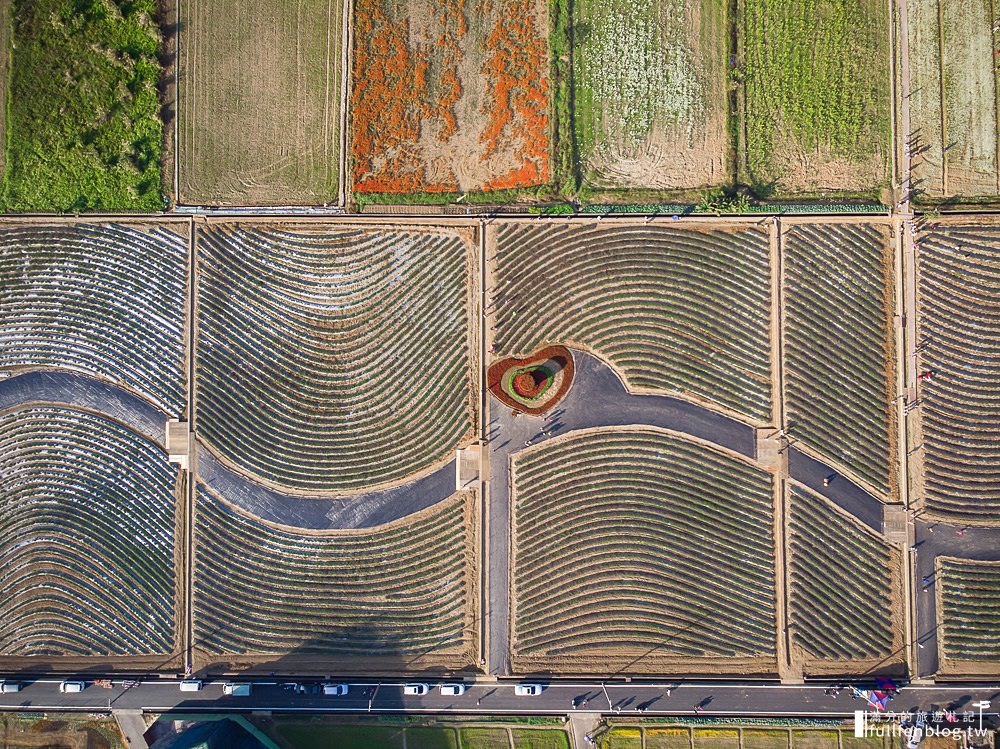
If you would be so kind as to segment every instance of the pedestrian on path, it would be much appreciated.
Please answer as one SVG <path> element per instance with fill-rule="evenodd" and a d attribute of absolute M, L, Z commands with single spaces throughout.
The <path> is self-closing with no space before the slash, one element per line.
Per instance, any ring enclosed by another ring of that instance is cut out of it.
<path fill-rule="evenodd" d="M 672 693 L 672 689 L 668 688 L 665 691 L 665 697 L 669 699 Z"/>

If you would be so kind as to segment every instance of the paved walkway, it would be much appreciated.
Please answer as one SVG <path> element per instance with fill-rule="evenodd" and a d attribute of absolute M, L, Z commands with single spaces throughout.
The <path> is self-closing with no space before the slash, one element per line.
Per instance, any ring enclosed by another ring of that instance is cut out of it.
<path fill-rule="evenodd" d="M 455 461 L 453 460 L 427 476 L 406 484 L 385 490 L 338 498 L 290 495 L 261 485 L 227 468 L 206 449 L 198 445 L 197 478 L 225 499 L 249 513 L 269 521 L 295 527 L 318 530 L 367 528 L 396 520 L 427 508 L 451 496 L 455 490 Z"/>
<path fill-rule="evenodd" d="M 98 412 L 120 422 L 136 433 L 162 446 L 165 444 L 165 427 L 168 416 L 141 398 L 119 387 L 77 373 L 46 371 L 34 371 L 0 380 L 0 411 L 28 403 L 37 402 L 73 406 Z"/>

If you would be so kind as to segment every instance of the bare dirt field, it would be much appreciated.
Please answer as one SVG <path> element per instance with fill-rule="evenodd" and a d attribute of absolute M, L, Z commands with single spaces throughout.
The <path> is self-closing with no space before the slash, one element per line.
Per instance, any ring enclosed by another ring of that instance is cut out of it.
<path fill-rule="evenodd" d="M 543 184 L 549 180 L 550 137 L 549 132 L 548 15 L 545 0 L 355 0 L 354 9 L 353 77 L 351 134 L 352 184 L 356 193 L 396 193 L 494 190 Z"/>
<path fill-rule="evenodd" d="M 958 196 L 976 197 L 997 195 L 1000 188 L 997 166 L 997 96 L 994 18 L 991 0 L 970 0 L 960 3 L 940 2 L 936 0 L 909 0 L 908 21 L 913 172 L 917 189 L 930 198 Z"/>
<path fill-rule="evenodd" d="M 179 106 L 180 110 L 178 202 L 201 204 L 285 205 L 336 202 L 338 191 L 342 0 L 302 0 L 297 3 L 247 3 L 230 0 L 180 0 Z"/>
<path fill-rule="evenodd" d="M 727 3 L 722 0 L 695 3 L 688 0 L 657 0 L 648 4 L 631 0 L 584 0 L 575 4 L 574 69 L 577 140 L 585 166 L 584 182 L 592 187 L 676 189 L 716 186 L 731 179 L 727 125 Z"/>

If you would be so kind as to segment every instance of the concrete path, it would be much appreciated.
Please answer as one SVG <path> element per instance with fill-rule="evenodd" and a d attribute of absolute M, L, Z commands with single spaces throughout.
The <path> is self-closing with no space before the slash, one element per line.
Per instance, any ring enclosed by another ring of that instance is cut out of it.
<path fill-rule="evenodd" d="M 148 744 L 144 737 L 146 726 L 142 711 L 138 709 L 114 709 L 112 714 L 125 740 L 127 749 L 148 749 Z"/>
<path fill-rule="evenodd" d="M 289 495 L 261 485 L 227 468 L 206 449 L 198 445 L 197 478 L 226 500 L 249 513 L 269 521 L 294 527 L 318 530 L 367 528 L 389 522 L 420 511 L 450 497 L 455 491 L 455 460 L 451 461 L 436 471 L 418 480 L 390 489 L 339 498 L 315 497 Z"/>
<path fill-rule="evenodd" d="M 165 427 L 168 416 L 143 399 L 116 386 L 77 373 L 48 371 L 34 371 L 0 380 L 0 411 L 29 403 L 36 402 L 73 406 L 98 412 L 120 422 L 136 433 L 160 445 L 165 446 Z"/>

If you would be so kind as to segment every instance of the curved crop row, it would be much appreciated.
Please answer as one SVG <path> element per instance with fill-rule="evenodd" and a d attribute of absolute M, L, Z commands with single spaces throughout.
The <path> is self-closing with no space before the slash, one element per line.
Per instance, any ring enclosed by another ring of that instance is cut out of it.
<path fill-rule="evenodd" d="M 113 421 L 84 412 L 62 407 L 30 407 L 0 415 L 0 589 L 0 654 L 16 656 L 114 656 L 164 654 L 174 652 L 175 595 L 174 554 L 176 469 L 169 464 L 162 450 Z"/>
<path fill-rule="evenodd" d="M 895 650 L 899 625 L 892 601 L 894 570 L 900 568 L 899 552 L 871 531 L 851 521 L 832 508 L 822 497 L 810 491 L 796 487 L 790 492 L 789 513 L 790 539 L 790 621 L 795 642 L 810 655 L 818 659 L 849 660 L 887 657 Z"/>
<path fill-rule="evenodd" d="M 269 653 L 318 654 L 340 656 L 384 656 L 414 654 L 430 650 L 438 654 L 460 656 L 471 651 L 474 556 L 471 494 L 457 494 L 409 520 L 363 531 L 320 534 L 297 533 L 292 529 L 279 530 L 231 510 L 202 487 L 199 492 L 196 521 L 195 634 L 201 648 L 214 655 Z"/>
<path fill-rule="evenodd" d="M 455 232 L 389 231 L 331 227 L 323 229 L 213 225 L 199 233 L 198 432 L 211 446 L 246 472 L 298 491 L 355 490 L 400 479 L 444 457 L 470 433 L 474 420 L 468 314 L 469 294 L 468 243 Z"/>
<path fill-rule="evenodd" d="M 944 656 L 951 659 L 970 661 L 984 661 L 995 664 L 1000 660 L 1000 562 L 987 563 L 956 559 L 938 558 L 937 563 L 940 610 Z"/>
<path fill-rule="evenodd" d="M 621 371 L 631 387 L 671 392 L 713 402 L 758 421 L 770 419 L 769 311 L 770 307 L 768 238 L 757 228 L 738 231 L 694 231 L 644 225 L 594 226 L 519 223 L 505 225 L 496 230 L 495 340 L 499 354 L 525 354 L 542 345 L 561 344 L 590 349 Z"/>
<path fill-rule="evenodd" d="M 562 438 L 513 456 L 514 501 L 514 605 L 512 650 L 515 656 L 599 655 L 609 652 L 691 656 L 755 656 L 775 653 L 775 604 L 772 521 L 773 500 L 770 474 L 706 447 L 661 432 L 649 430 L 598 430 Z"/>
<path fill-rule="evenodd" d="M 180 416 L 185 408 L 185 368 L 184 364 L 187 249 L 185 237 L 164 226 L 74 224 L 9 226 L 0 228 L 0 369 L 63 369 L 94 376 L 135 391 L 171 415 Z"/>
<path fill-rule="evenodd" d="M 936 372 L 932 379 L 920 383 L 920 404 L 924 466 L 924 495 L 927 508 L 956 522 L 983 521 L 1000 522 L 1000 370 L 1000 227 L 943 227 L 920 239 L 919 266 L 919 308 L 920 370 Z"/>
<path fill-rule="evenodd" d="M 872 225 L 846 224 L 838 225 L 797 225 L 789 229 L 784 241 L 784 383 L 788 430 L 833 463 L 841 464 L 882 492 L 889 491 L 890 469 L 894 453 L 894 430 L 890 411 L 893 390 L 892 307 L 891 267 L 884 227 Z"/>

